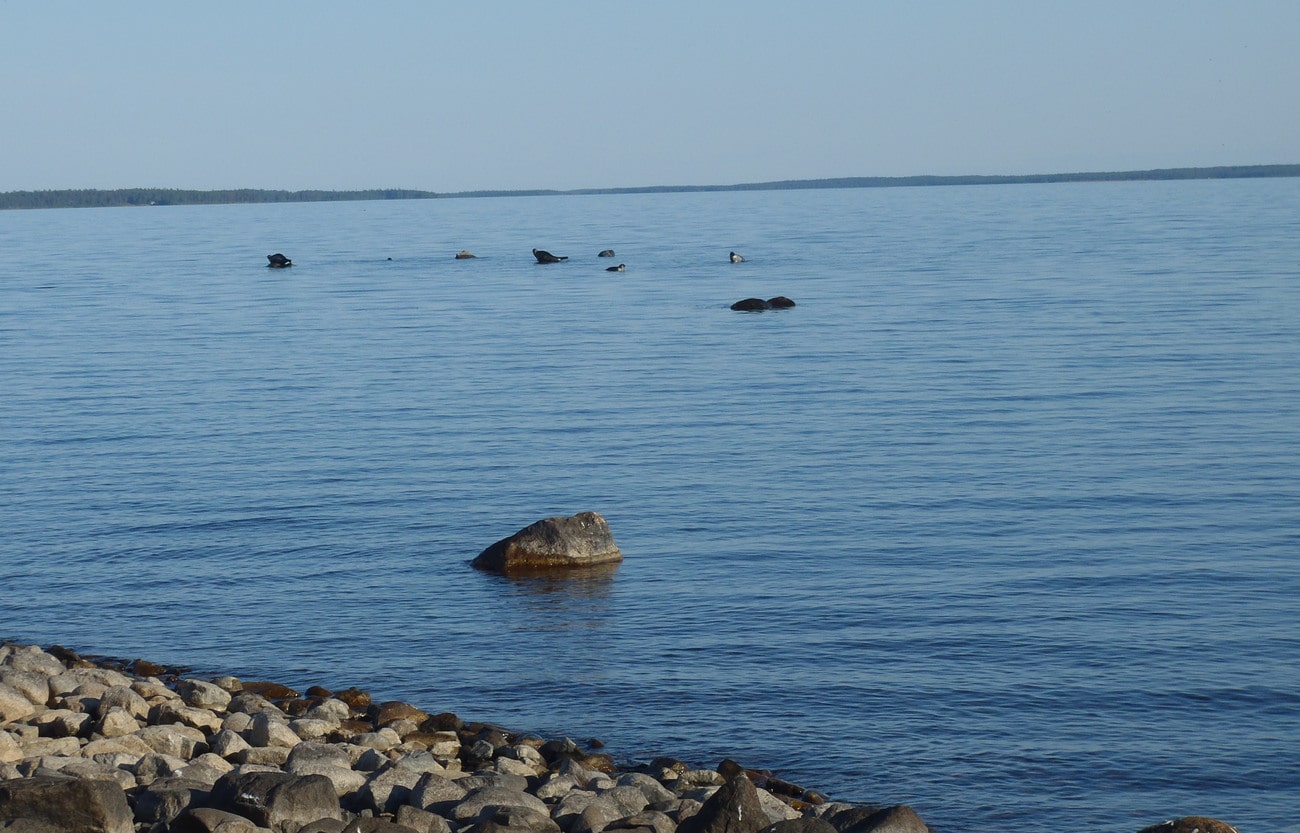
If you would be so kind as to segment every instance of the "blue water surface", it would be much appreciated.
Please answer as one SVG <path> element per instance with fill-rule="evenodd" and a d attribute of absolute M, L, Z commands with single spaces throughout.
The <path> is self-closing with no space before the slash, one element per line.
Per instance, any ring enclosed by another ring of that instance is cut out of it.
<path fill-rule="evenodd" d="M 517 729 L 603 740 L 622 759 L 671 755 L 710 767 L 726 756 L 848 801 L 911 804 L 936 830 L 1131 831 L 1178 815 L 1213 815 L 1252 833 L 1300 831 L 1300 179 L 509 198 L 1 212 L 0 227 L 0 637 L 302 685 L 363 686 L 375 694 Z M 627 558 L 615 572 L 578 581 L 506 580 L 467 568 L 481 548 L 544 516 L 601 511 Z M 731 301 L 784 294 L 799 304 L 788 311 L 732 313 Z M 564 264 L 536 265 L 533 246 L 570 257 Z M 295 260 L 289 271 L 264 268 L 276 250 Z M 628 271 L 608 274 L 607 247 Z"/>

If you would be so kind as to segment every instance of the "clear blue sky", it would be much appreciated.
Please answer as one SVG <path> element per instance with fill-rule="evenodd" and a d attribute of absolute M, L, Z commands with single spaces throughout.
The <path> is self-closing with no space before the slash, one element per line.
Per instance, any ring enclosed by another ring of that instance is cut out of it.
<path fill-rule="evenodd" d="M 1295 0 L 1137 0 L 940 2 L 708 0 L 497 2 L 226 0 L 216 3 L 55 0 L 0 0 L 0 190 L 126 187 L 336 189 L 402 187 L 442 191 L 734 183 L 799 178 L 933 174 L 1006 174 L 1300 162 L 1300 3 Z"/>

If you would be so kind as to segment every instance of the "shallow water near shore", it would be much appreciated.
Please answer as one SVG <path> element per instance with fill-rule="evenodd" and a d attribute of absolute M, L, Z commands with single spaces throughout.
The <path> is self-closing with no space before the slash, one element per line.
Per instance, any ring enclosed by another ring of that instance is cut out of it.
<path fill-rule="evenodd" d="M 522 730 L 602 739 L 617 757 L 673 755 L 707 766 L 729 757 L 847 801 L 911 804 L 936 830 L 1129 831 L 1178 815 L 1211 814 L 1252 833 L 1300 830 L 1300 179 L 56 210 L 0 212 L 0 637 L 297 684 L 349 687 Z M 502 579 L 467 568 L 480 549 L 541 517 L 601 511 L 627 558 L 615 571 L 575 581 Z M 732 313 L 731 301 L 782 294 L 798 302 L 790 311 Z M 564 264 L 535 265 L 533 246 L 571 257 Z M 264 268 L 276 250 L 295 260 L 288 271 Z M 628 271 L 607 274 L 606 247 Z"/>

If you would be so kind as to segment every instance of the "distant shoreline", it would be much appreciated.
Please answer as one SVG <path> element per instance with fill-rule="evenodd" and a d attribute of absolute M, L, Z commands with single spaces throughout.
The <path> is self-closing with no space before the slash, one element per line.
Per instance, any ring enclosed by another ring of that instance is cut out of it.
<path fill-rule="evenodd" d="M 1300 177 L 1300 164 L 1155 169 L 1138 171 L 1005 175 L 862 177 L 787 180 L 726 185 L 653 186 L 559 190 L 541 189 L 438 192 L 403 189 L 379 189 L 348 191 L 305 190 L 297 191 L 252 189 L 198 190 L 146 188 L 114 189 L 78 189 L 0 192 L 0 209 L 106 207 L 235 204 L 535 196 L 655 194 L 662 193 L 906 187 L 1218 179 Z"/>

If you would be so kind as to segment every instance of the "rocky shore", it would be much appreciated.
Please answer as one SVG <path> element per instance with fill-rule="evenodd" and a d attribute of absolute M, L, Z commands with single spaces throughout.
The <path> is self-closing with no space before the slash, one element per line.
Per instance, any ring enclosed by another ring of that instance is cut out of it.
<path fill-rule="evenodd" d="M 454 833 L 927 833 L 931 830 L 908 806 L 875 807 L 846 804 L 731 761 L 704 770 L 670 758 L 623 766 L 596 746 L 523 734 L 398 702 L 375 703 L 363 690 L 330 691 L 316 686 L 301 693 L 275 683 L 242 681 L 229 676 L 203 678 L 149 663 L 80 657 L 66 648 L 0 644 L 0 830 L 22 833 Z M 1214 820 L 1188 817 L 1148 828 L 1141 833 L 1236 833 L 1231 826 Z"/>

